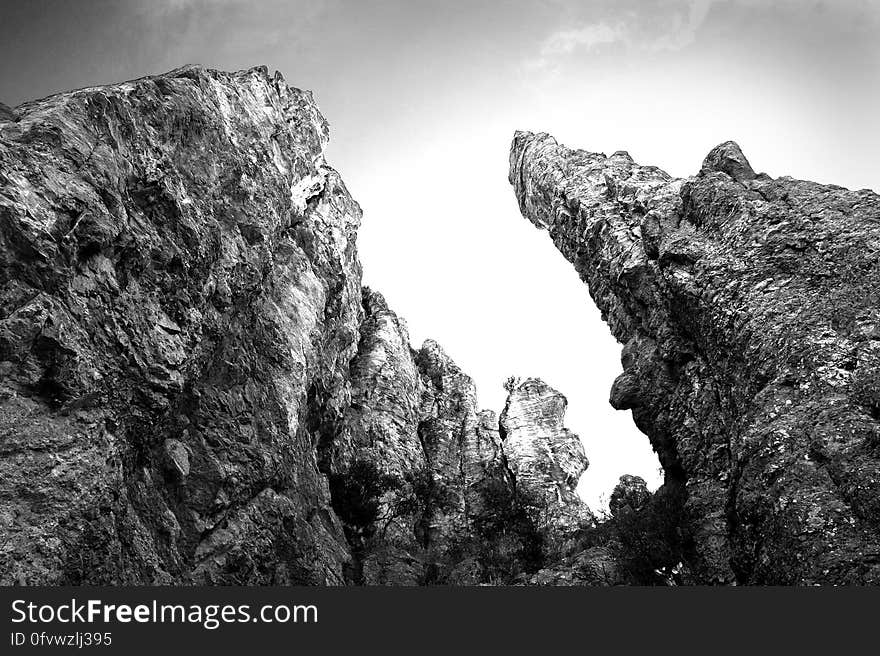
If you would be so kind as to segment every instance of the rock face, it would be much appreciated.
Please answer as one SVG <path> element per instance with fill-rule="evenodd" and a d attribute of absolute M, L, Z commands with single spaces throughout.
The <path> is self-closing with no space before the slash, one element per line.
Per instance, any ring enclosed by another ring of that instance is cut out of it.
<path fill-rule="evenodd" d="M 356 352 L 362 315 L 354 239 L 361 213 L 323 157 L 328 131 L 310 96 L 259 69 L 229 76 L 185 68 L 157 78 L 64 94 L 18 107 L 19 121 L 0 124 L 2 242 L 0 246 L 0 334 L 3 533 L 2 580 L 35 583 L 299 582 L 340 584 L 348 550 L 337 518 L 328 512 L 331 497 L 306 425 L 310 389 L 328 389 L 334 403 L 347 404 L 348 362 Z"/>
<path fill-rule="evenodd" d="M 623 349 L 623 372 L 611 389 L 611 404 L 632 411 L 636 424 L 648 435 L 666 472 L 666 484 L 652 496 L 638 477 L 624 476 L 610 498 L 611 517 L 598 521 L 573 491 L 588 462 L 577 437 L 563 426 L 566 399 L 539 379 L 508 380 L 508 401 L 500 415 L 479 408 L 473 382 L 433 340 L 413 350 L 405 325 L 378 293 L 363 287 L 355 240 L 362 212 L 324 156 L 329 129 L 310 95 L 259 68 L 232 74 L 187 67 L 161 76 L 66 93 L 0 111 L 0 584 L 354 584 L 879 583 L 880 563 L 880 196 L 756 173 L 737 145 L 727 141 L 708 154 L 697 176 L 679 181 L 620 152 L 610 156 L 567 149 L 545 134 L 517 133 L 511 150 L 511 178 L 524 216 L 546 230 L 583 277 Z"/>
<path fill-rule="evenodd" d="M 336 172 L 323 159 L 329 131 L 311 96 L 259 68 L 232 74 L 189 68 L 132 82 L 65 93 L 0 112 L 0 584 L 224 584 L 463 583 L 506 582 L 532 575 L 553 559 L 589 512 L 572 493 L 586 462 L 576 437 L 562 427 L 563 398 L 538 380 L 513 389 L 501 426 L 494 413 L 478 410 L 473 382 L 432 341 L 413 351 L 404 325 L 378 294 L 362 287 L 355 242 L 361 213 Z"/>
<path fill-rule="evenodd" d="M 512 381 L 508 386 L 509 396 L 500 420 L 508 466 L 514 479 L 518 492 L 533 499 L 535 506 L 552 513 L 538 522 L 548 530 L 563 530 L 574 531 L 590 522 L 592 516 L 576 495 L 574 489 L 588 464 L 580 439 L 562 425 L 567 401 L 564 396 L 539 379 L 527 379 L 523 381 Z"/>
<path fill-rule="evenodd" d="M 610 156 L 566 148 L 546 134 L 516 133 L 510 153 L 510 178 L 524 217 L 550 234 L 559 251 L 574 264 L 623 349 L 623 374 L 614 382 L 610 400 L 616 408 L 631 409 L 637 426 L 649 436 L 667 475 L 662 494 L 682 500 L 678 530 L 683 537 L 686 577 L 693 582 L 800 584 L 829 583 L 880 583 L 880 197 L 874 193 L 755 173 L 737 145 L 729 141 L 710 152 L 696 177 L 676 180 L 656 167 L 639 165 L 624 151 Z M 618 502 L 632 496 L 621 488 Z"/>

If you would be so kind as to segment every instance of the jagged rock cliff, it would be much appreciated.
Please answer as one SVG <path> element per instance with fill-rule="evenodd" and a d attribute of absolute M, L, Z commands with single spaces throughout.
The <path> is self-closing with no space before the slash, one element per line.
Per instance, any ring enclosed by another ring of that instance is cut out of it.
<path fill-rule="evenodd" d="M 825 583 L 880 583 L 880 197 L 874 192 L 756 174 L 736 144 L 728 142 L 713 149 L 694 178 L 675 179 L 656 167 L 639 165 L 624 151 L 610 156 L 566 148 L 546 134 L 516 133 L 510 153 L 510 178 L 524 217 L 549 233 L 560 252 L 574 264 L 623 349 L 623 374 L 614 382 L 610 400 L 616 408 L 631 409 L 637 426 L 649 436 L 665 470 L 668 517 L 674 522 L 685 569 L 674 574 L 689 582 L 804 584 Z"/>
<path fill-rule="evenodd" d="M 230 74 L 189 67 L 156 77 L 66 93 L 0 111 L 0 584 L 216 583 L 221 584 L 472 583 L 524 580 L 559 556 L 591 515 L 572 491 L 587 463 L 577 437 L 563 428 L 564 399 L 537 379 L 513 384 L 504 417 L 478 410 L 473 382 L 432 341 L 413 351 L 403 323 L 377 294 L 362 287 L 355 242 L 361 211 L 323 155 L 329 131 L 310 94 L 291 87 L 262 68 Z"/>

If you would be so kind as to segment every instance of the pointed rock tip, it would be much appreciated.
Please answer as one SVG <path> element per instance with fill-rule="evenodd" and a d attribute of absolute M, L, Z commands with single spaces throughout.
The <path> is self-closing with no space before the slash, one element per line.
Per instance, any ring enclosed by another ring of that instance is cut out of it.
<path fill-rule="evenodd" d="M 435 340 L 429 338 L 424 340 L 419 350 L 415 352 L 415 360 L 418 368 L 423 372 L 433 377 L 435 374 L 449 374 L 457 376 L 463 376 L 472 385 L 472 380 L 461 369 L 458 365 Z"/>
<path fill-rule="evenodd" d="M 733 141 L 726 141 L 712 149 L 703 161 L 700 173 L 705 174 L 711 172 L 721 172 L 725 173 L 735 180 L 742 181 L 754 179 L 756 175 L 753 169 L 737 143 Z"/>
<path fill-rule="evenodd" d="M 424 360 L 432 363 L 436 365 L 446 366 L 450 366 L 455 364 L 438 342 L 430 338 L 426 338 L 423 342 L 418 351 L 419 357 Z"/>
<path fill-rule="evenodd" d="M 421 346 L 420 350 L 426 350 L 443 352 L 443 350 L 439 343 L 435 340 L 431 338 L 426 338 L 423 342 Z"/>
<path fill-rule="evenodd" d="M 534 132 L 526 130 L 515 130 L 511 143 L 511 151 L 515 152 L 522 148 L 530 142 L 535 141 L 549 141 L 555 144 L 557 143 L 554 137 L 545 132 Z"/>
<path fill-rule="evenodd" d="M 532 393 L 536 393 L 541 394 L 545 393 L 558 396 L 567 402 L 566 396 L 548 384 L 543 379 L 536 377 L 527 377 L 523 378 L 516 376 L 511 376 L 504 382 L 504 388 L 508 391 L 509 395 L 520 392 L 527 394 Z"/>
<path fill-rule="evenodd" d="M 187 64 L 171 70 L 166 73 L 157 75 L 151 77 L 161 78 L 166 77 L 170 78 L 179 77 L 221 77 L 230 76 L 234 78 L 239 78 L 247 76 L 255 75 L 269 81 L 277 78 L 281 75 L 277 70 L 274 76 L 270 76 L 268 67 L 265 65 L 259 65 L 233 71 L 227 71 L 196 64 Z"/>
<path fill-rule="evenodd" d="M 362 304 L 365 311 L 368 315 L 373 315 L 382 311 L 388 311 L 389 307 L 386 300 L 382 294 L 366 286 L 363 286 L 361 291 L 362 295 Z"/>
<path fill-rule="evenodd" d="M 516 187 L 522 175 L 522 170 L 528 167 L 525 156 L 526 152 L 536 147 L 540 150 L 542 146 L 556 147 L 558 143 L 550 134 L 543 132 L 534 132 L 522 130 L 515 130 L 510 147 L 508 180 L 510 184 Z M 524 198 L 520 196 L 521 208 Z"/>

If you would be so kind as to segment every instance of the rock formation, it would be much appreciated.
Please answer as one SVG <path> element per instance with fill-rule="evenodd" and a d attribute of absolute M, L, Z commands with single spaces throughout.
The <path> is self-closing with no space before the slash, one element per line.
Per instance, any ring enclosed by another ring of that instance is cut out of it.
<path fill-rule="evenodd" d="M 413 350 L 405 324 L 377 292 L 363 287 L 355 242 L 362 211 L 324 157 L 329 129 L 311 97 L 261 68 L 231 74 L 191 67 L 135 81 L 65 93 L 10 109 L 0 104 L 0 584 L 361 584 L 876 583 L 880 577 L 880 270 L 880 199 L 876 194 L 757 174 L 733 141 L 712 150 L 697 176 L 679 181 L 620 152 L 609 156 L 564 148 L 545 134 L 517 133 L 511 150 L 511 178 L 524 216 L 546 231 L 580 273 L 623 349 L 623 372 L 611 388 L 612 405 L 628 409 L 659 455 L 667 481 L 652 495 L 639 477 L 623 476 L 611 497 L 609 517 L 595 517 L 573 491 L 588 463 L 578 437 L 564 427 L 565 398 L 539 379 L 509 379 L 507 404 L 500 415 L 479 408 L 473 382 L 433 340 Z"/>
<path fill-rule="evenodd" d="M 648 435 L 665 471 L 666 483 L 655 499 L 665 495 L 685 562 L 669 574 L 690 582 L 759 584 L 880 583 L 880 197 L 874 192 L 756 174 L 735 142 L 722 143 L 707 156 L 697 176 L 676 180 L 656 167 L 638 165 L 625 151 L 609 155 L 565 148 L 547 134 L 516 133 L 510 153 L 510 179 L 524 217 L 549 233 L 558 249 L 577 269 L 623 350 L 623 372 L 611 389 L 611 404 L 631 411 L 638 427 Z M 622 488 L 614 505 L 619 509 L 634 495 Z"/>
<path fill-rule="evenodd" d="M 378 294 L 362 287 L 355 242 L 361 211 L 323 155 L 329 131 L 311 96 L 261 68 L 231 74 L 186 67 L 161 76 L 65 93 L 0 111 L 0 584 L 215 584 L 472 583 L 524 581 L 561 554 L 592 516 L 572 492 L 587 463 L 577 437 L 563 428 L 564 398 L 537 379 L 514 386 L 503 418 L 478 409 L 473 383 L 433 341 L 413 351 L 404 325 Z"/>

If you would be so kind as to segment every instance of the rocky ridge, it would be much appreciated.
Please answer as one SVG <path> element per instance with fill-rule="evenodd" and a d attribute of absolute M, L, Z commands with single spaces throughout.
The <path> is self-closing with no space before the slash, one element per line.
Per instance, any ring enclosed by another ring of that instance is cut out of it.
<path fill-rule="evenodd" d="M 880 583 L 880 231 L 880 197 L 875 193 L 756 173 L 735 142 L 722 143 L 707 156 L 697 176 L 678 180 L 656 167 L 640 165 L 622 150 L 610 156 L 565 147 L 545 133 L 517 132 L 510 150 L 510 179 L 524 217 L 549 234 L 559 251 L 576 267 L 616 338 L 623 343 L 623 372 L 611 388 L 611 404 L 631 411 L 636 424 L 650 439 L 665 469 L 666 483 L 650 503 L 666 496 L 663 513 L 676 530 L 662 533 L 672 563 L 679 556 L 685 561 L 670 574 L 682 582 L 761 584 Z M 614 504 L 633 496 L 621 489 Z"/>
<path fill-rule="evenodd" d="M 311 95 L 260 68 L 232 74 L 189 67 L 154 77 L 65 93 L 0 111 L 0 581 L 4 584 L 345 584 L 483 583 L 525 581 L 570 548 L 575 535 L 594 519 L 572 490 L 587 464 L 579 439 L 563 427 L 564 397 L 533 378 L 513 384 L 504 414 L 478 410 L 473 383 L 434 341 L 413 350 L 403 321 L 390 310 L 381 295 L 363 287 L 355 242 L 362 212 L 324 156 L 329 130 Z"/>
<path fill-rule="evenodd" d="M 652 495 L 639 477 L 623 476 L 611 496 L 609 516 L 596 518 L 573 491 L 588 463 L 578 438 L 564 427 L 565 398 L 539 379 L 510 379 L 502 413 L 479 409 L 473 382 L 433 340 L 413 349 L 404 323 L 378 293 L 362 286 L 356 243 L 361 211 L 324 155 L 329 129 L 310 95 L 261 68 L 231 74 L 191 67 L 121 84 L 78 90 L 0 110 L 0 578 L 3 584 L 365 584 L 876 583 L 879 575 L 880 298 L 880 199 L 877 194 L 756 173 L 735 142 L 716 147 L 693 178 L 676 179 L 619 151 L 611 156 L 566 148 L 545 134 L 516 133 L 510 154 L 510 178 L 525 217 L 547 232 L 576 267 L 623 349 L 623 372 L 611 389 L 611 403 L 631 413 L 660 456 L 667 481 Z"/>

